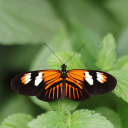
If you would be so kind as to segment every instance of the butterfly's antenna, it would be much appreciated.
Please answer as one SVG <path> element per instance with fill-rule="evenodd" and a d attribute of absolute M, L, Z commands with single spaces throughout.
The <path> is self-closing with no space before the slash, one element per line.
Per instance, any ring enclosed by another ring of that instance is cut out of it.
<path fill-rule="evenodd" d="M 44 43 L 51 51 L 58 59 L 63 65 L 62 61 L 55 55 L 55 54 L 48 46 L 48 45 Z"/>
<path fill-rule="evenodd" d="M 65 63 L 65 64 L 77 53 L 85 44 L 77 50 Z"/>

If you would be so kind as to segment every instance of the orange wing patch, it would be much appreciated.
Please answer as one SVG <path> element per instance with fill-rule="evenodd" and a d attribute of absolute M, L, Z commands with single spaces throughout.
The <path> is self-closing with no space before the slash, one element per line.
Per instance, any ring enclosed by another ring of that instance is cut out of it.
<path fill-rule="evenodd" d="M 48 97 L 48 99 L 53 98 L 51 99 L 55 99 L 55 96 L 58 100 L 59 96 L 60 91 L 59 93 L 60 89 L 62 92 L 62 83 L 59 85 L 54 86 L 56 87 L 51 88 L 45 92 L 45 97 Z M 57 93 L 56 94 L 56 92 L 57 92 Z"/>
<path fill-rule="evenodd" d="M 25 85 L 31 81 L 30 77 L 31 79 L 31 73 L 26 73 L 26 75 L 25 73 L 23 77 L 21 77 L 21 83 L 25 84 Z"/>
<path fill-rule="evenodd" d="M 82 89 L 84 88 L 80 85 L 83 85 L 83 83 L 85 79 L 85 71 L 87 70 L 79 70 L 75 69 L 77 70 L 71 70 L 67 72 L 67 75 L 66 80 L 70 82 L 75 84 L 75 85 L 81 89 Z"/>
<path fill-rule="evenodd" d="M 76 88 L 72 87 L 73 91 L 73 97 L 75 100 L 75 89 Z"/>
<path fill-rule="evenodd" d="M 72 79 L 67 77 L 66 80 L 72 83 L 73 83 L 81 89 L 84 88 L 79 84 L 83 84 L 79 81 L 79 83 L 77 80 L 77 82 L 73 80 Z"/>
<path fill-rule="evenodd" d="M 55 86 L 57 87 L 57 98 L 58 100 L 59 92 L 59 85 Z"/>
<path fill-rule="evenodd" d="M 53 84 L 58 82 L 62 80 L 62 78 L 58 78 L 58 80 L 56 77 L 56 80 L 49 80 L 48 84 L 47 82 L 46 85 L 45 90 L 46 90 L 53 85 Z"/>
<path fill-rule="evenodd" d="M 79 70 L 75 69 L 77 70 L 71 70 L 67 72 L 68 77 L 70 75 L 74 78 L 79 80 L 83 82 L 85 78 L 85 71 L 87 70 Z"/>
<path fill-rule="evenodd" d="M 58 100 L 60 93 L 62 92 L 62 83 L 61 83 L 58 85 L 57 83 L 61 81 L 62 81 L 61 74 L 61 72 L 60 71 L 52 70 L 48 70 L 44 71 L 40 71 L 44 73 L 43 74 L 42 78 L 45 85 L 45 91 L 46 89 L 45 96 L 46 97 L 49 99 L 51 99 L 52 97 L 53 101 L 56 97 Z M 54 87 L 53 85 L 54 83 Z M 61 90 L 61 92 L 59 91 Z"/>
<path fill-rule="evenodd" d="M 72 98 L 75 100 L 77 97 L 79 100 L 81 94 L 82 98 L 83 96 L 82 91 L 80 89 L 76 88 L 75 87 L 70 85 L 66 83 L 65 96 L 67 96 L 71 99 Z"/>
<path fill-rule="evenodd" d="M 43 77 L 42 75 L 43 81 L 45 84 L 45 90 L 46 90 L 53 85 L 53 84 L 58 82 L 62 80 L 61 75 L 62 74 L 58 71 L 54 70 L 46 70 L 48 71 L 43 71 Z"/>

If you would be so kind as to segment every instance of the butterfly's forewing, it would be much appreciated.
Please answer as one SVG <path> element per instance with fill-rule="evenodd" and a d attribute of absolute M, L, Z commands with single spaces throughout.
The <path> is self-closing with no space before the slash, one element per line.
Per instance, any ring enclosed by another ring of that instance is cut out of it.
<path fill-rule="evenodd" d="M 61 76 L 61 72 L 56 70 L 43 70 L 41 71 L 36 71 L 28 72 L 20 74 L 12 79 L 11 84 L 12 87 L 14 91 L 18 92 L 20 94 L 28 96 L 35 96 L 39 99 L 45 101 L 53 101 L 60 98 L 61 96 L 62 80 Z"/>
<path fill-rule="evenodd" d="M 99 71 L 89 70 L 82 70 L 77 69 L 73 70 L 69 70 L 67 73 L 66 83 L 67 85 L 67 97 L 70 99 L 77 101 L 85 100 L 89 98 L 92 95 L 99 95 L 107 93 L 111 91 L 115 88 L 117 82 L 115 78 L 111 75 L 107 73 Z"/>
<path fill-rule="evenodd" d="M 85 89 L 87 89 L 90 94 L 95 95 L 99 95 L 107 93 L 111 91 L 116 87 L 117 81 L 113 76 L 105 72 L 90 70 L 89 70 L 85 72 Z M 93 84 L 89 84 L 89 81 L 87 80 L 88 78 L 89 77 L 90 80 L 91 79 Z M 89 76 L 88 75 L 88 71 L 89 72 Z"/>

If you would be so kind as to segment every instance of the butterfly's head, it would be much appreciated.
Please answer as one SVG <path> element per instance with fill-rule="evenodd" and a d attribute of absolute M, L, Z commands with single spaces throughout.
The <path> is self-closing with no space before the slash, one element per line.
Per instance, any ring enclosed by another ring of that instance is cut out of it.
<path fill-rule="evenodd" d="M 66 71 L 66 67 L 68 67 L 64 64 L 62 65 L 61 66 L 62 71 Z"/>

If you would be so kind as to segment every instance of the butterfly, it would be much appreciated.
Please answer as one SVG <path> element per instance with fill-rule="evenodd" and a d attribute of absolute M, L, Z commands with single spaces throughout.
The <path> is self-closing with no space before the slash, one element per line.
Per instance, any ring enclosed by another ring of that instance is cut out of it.
<path fill-rule="evenodd" d="M 20 94 L 28 96 L 35 96 L 39 99 L 43 101 L 49 102 L 54 101 L 60 98 L 64 101 L 65 97 L 69 98 L 70 100 L 77 101 L 82 101 L 86 100 L 92 96 L 93 95 L 101 95 L 109 92 L 113 90 L 115 87 L 117 83 L 116 79 L 111 75 L 105 72 L 93 70 L 77 69 L 70 70 L 66 70 L 66 64 L 62 64 L 61 66 L 61 70 L 43 70 L 33 71 L 22 73 L 13 78 L 11 82 L 11 86 L 13 90 Z"/>

